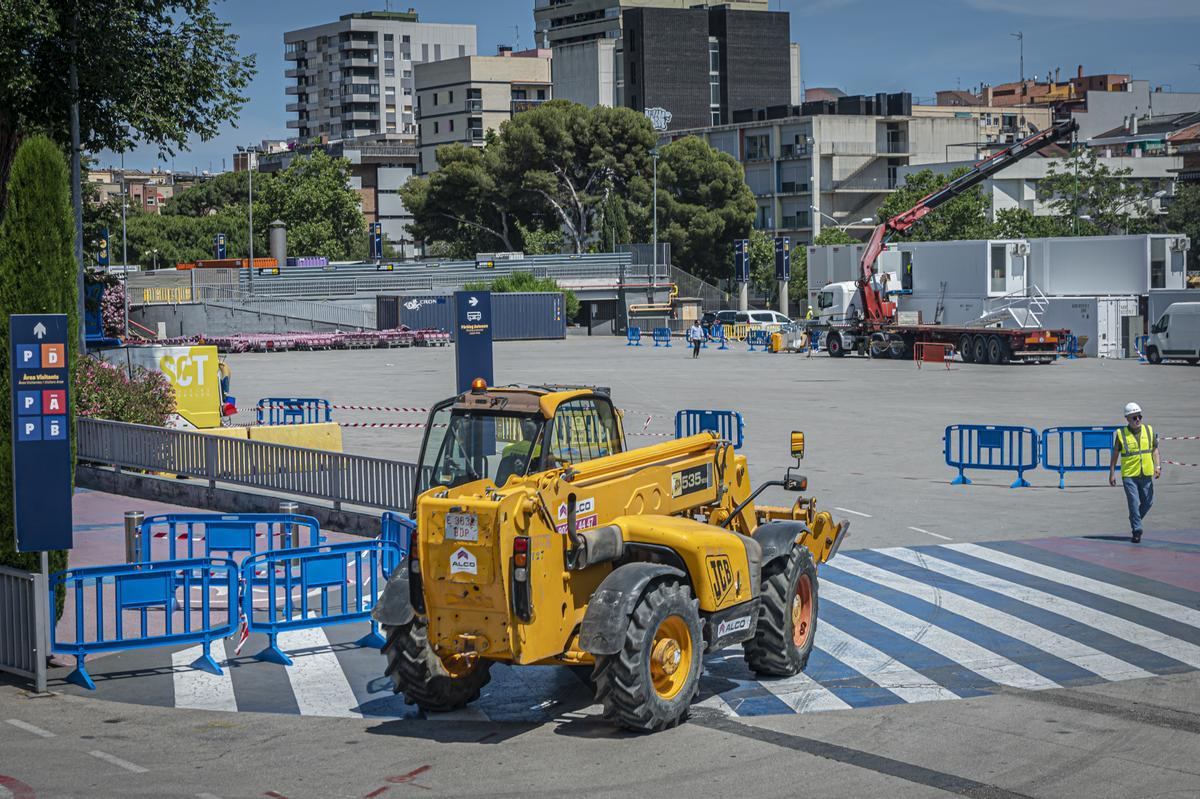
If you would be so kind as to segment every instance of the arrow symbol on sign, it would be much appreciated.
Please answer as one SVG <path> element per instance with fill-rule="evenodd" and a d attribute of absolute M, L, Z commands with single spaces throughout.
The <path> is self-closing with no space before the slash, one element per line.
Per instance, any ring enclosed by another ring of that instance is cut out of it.
<path fill-rule="evenodd" d="M 34 335 L 39 339 L 43 339 L 47 332 L 47 330 L 43 324 L 40 322 L 35 325 L 33 329 Z"/>
<path fill-rule="evenodd" d="M 478 300 L 475 296 L 471 296 L 469 299 L 469 304 L 472 308 L 478 304 Z"/>

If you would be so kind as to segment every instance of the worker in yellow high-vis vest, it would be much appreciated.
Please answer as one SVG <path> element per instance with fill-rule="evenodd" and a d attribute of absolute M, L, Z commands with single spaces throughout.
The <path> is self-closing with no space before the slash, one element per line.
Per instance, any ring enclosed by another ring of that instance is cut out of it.
<path fill-rule="evenodd" d="M 1115 469 L 1119 460 L 1121 467 L 1122 480 L 1128 506 L 1132 542 L 1139 543 L 1143 533 L 1143 520 L 1148 513 L 1153 502 L 1153 480 L 1162 476 L 1158 447 L 1158 437 L 1150 425 L 1142 423 L 1142 410 L 1137 403 L 1130 402 L 1125 407 L 1126 426 L 1117 430 L 1114 436 L 1109 481 L 1112 486 L 1116 485 Z"/>

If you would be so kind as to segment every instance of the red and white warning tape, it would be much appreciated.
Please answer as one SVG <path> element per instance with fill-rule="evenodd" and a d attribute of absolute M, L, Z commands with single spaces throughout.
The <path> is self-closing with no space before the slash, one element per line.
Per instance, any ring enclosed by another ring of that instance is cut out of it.
<path fill-rule="evenodd" d="M 153 533 L 152 537 L 156 539 L 166 539 L 169 533 L 160 531 Z M 177 533 L 175 537 L 176 540 L 187 540 L 188 536 L 187 533 Z M 192 538 L 193 541 L 204 541 L 206 536 L 199 535 Z M 256 538 L 262 538 L 265 534 L 261 532 L 256 532 Z"/>
<path fill-rule="evenodd" d="M 1162 463 L 1169 465 L 1191 467 L 1200 467 L 1200 463 L 1186 463 L 1166 460 Z"/>
<path fill-rule="evenodd" d="M 381 428 L 418 429 L 423 429 L 428 426 L 424 423 L 349 423 L 343 422 L 338 423 L 340 427 L 347 428 L 366 428 L 377 429 Z"/>
<path fill-rule="evenodd" d="M 1161 436 L 1160 439 L 1163 440 L 1200 440 L 1200 435 L 1193 436 Z"/>

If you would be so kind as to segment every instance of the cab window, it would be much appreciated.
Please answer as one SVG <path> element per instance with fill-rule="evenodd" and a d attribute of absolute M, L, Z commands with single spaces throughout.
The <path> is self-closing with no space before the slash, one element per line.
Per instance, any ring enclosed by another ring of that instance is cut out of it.
<path fill-rule="evenodd" d="M 832 307 L 834 303 L 833 295 L 833 291 L 822 291 L 818 296 L 818 307 L 822 309 Z"/>
<path fill-rule="evenodd" d="M 546 468 L 553 468 L 574 463 L 579 463 L 623 451 L 623 447 L 615 415 L 610 403 L 594 397 L 568 401 L 559 406 L 551 423 L 546 458 Z"/>

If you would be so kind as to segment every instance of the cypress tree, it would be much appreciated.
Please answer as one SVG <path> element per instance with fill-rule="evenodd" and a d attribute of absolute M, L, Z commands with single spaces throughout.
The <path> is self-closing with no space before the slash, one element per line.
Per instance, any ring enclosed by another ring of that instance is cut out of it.
<path fill-rule="evenodd" d="M 74 364 L 79 355 L 75 264 L 73 254 L 73 225 L 70 200 L 69 174 L 63 153 L 49 138 L 40 135 L 26 138 L 16 151 L 9 178 L 7 207 L 0 223 L 0 327 L 3 343 L 0 353 L 0 563 L 34 572 L 40 568 L 38 553 L 16 553 L 12 503 L 13 498 L 9 315 L 21 313 L 66 313 L 69 319 L 68 364 Z M 59 551 L 48 554 L 51 572 L 66 568 L 68 552 Z M 74 449 L 74 407 L 70 409 L 72 453 Z M 63 603 L 59 596 L 59 613 Z"/>

